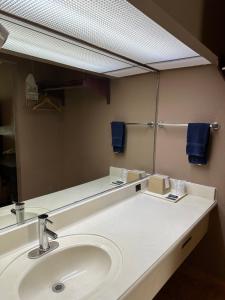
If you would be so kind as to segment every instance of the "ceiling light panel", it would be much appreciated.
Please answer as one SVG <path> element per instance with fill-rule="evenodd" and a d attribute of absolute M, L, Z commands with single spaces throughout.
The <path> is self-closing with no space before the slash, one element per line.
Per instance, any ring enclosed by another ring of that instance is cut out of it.
<path fill-rule="evenodd" d="M 38 58 L 59 63 L 60 64 L 66 65 L 99 73 L 103 73 L 129 67 L 130 65 L 121 60 L 117 60 L 112 57 L 107 56 L 100 52 L 95 52 L 89 47 L 85 47 L 81 44 L 72 41 L 53 34 L 51 35 L 46 31 L 40 30 L 32 26 L 24 27 L 24 23 L 16 21 L 17 23 L 4 19 L 0 15 L 0 23 L 4 25 L 9 32 L 9 36 L 3 48 L 11 51 Z"/>
<path fill-rule="evenodd" d="M 145 64 L 197 56 L 198 54 L 185 45 L 164 29 L 145 15 L 126 0 L 50 0 L 0 0 L 0 9 L 4 11 L 37 23 L 84 41 L 137 61 Z"/>
<path fill-rule="evenodd" d="M 115 77 L 123 77 L 135 75 L 147 73 L 151 71 L 151 70 L 139 67 L 129 67 L 131 68 L 126 68 L 118 70 L 105 73 L 105 75 L 107 75 Z"/>
<path fill-rule="evenodd" d="M 148 65 L 150 66 L 157 69 L 158 70 L 163 70 L 180 68 L 191 67 L 195 66 L 206 65 L 210 64 L 210 62 L 206 59 L 202 57 L 198 56 L 196 57 L 188 58 L 176 60 L 164 62 L 162 62 Z"/>

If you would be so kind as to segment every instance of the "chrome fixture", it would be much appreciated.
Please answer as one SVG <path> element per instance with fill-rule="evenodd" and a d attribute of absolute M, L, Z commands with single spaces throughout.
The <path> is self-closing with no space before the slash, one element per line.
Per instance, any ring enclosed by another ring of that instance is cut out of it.
<path fill-rule="evenodd" d="M 170 127 L 188 127 L 188 124 L 184 123 L 183 124 L 181 123 L 165 123 L 161 121 L 157 123 L 157 125 L 159 128 Z M 218 122 L 214 122 L 210 124 L 210 129 L 211 127 L 214 131 L 215 129 L 215 131 L 220 129 L 220 126 Z"/>
<path fill-rule="evenodd" d="M 124 123 L 129 126 L 129 125 L 142 126 L 148 126 L 152 128 L 154 128 L 155 124 L 155 122 L 151 121 L 147 123 L 132 122 Z"/>
<path fill-rule="evenodd" d="M 3 46 L 7 39 L 9 34 L 5 27 L 4 26 L 0 24 L 0 48 Z"/>
<path fill-rule="evenodd" d="M 52 221 L 48 219 L 48 215 L 47 214 L 43 214 L 39 216 L 38 217 L 38 223 L 39 243 L 39 247 L 35 249 L 28 253 L 28 257 L 31 259 L 33 259 L 38 258 L 51 251 L 59 247 L 59 243 L 54 241 L 50 242 L 49 241 L 49 237 L 54 240 L 57 239 L 58 235 L 52 231 L 47 228 L 47 223 L 53 224 L 53 222 Z"/>
<path fill-rule="evenodd" d="M 15 202 L 15 208 L 13 209 L 11 209 L 11 213 L 15 215 L 16 216 L 16 220 L 18 224 L 20 224 L 24 222 L 24 214 L 25 208 L 24 210 L 25 203 L 23 202 Z"/>

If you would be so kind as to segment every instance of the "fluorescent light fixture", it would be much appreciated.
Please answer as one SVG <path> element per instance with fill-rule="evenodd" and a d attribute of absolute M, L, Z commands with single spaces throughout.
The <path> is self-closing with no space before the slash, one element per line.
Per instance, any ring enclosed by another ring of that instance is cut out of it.
<path fill-rule="evenodd" d="M 130 64 L 112 57 L 110 57 L 99 51 L 98 52 L 91 48 L 53 34 L 50 35 L 47 31 L 38 29 L 32 26 L 26 27 L 22 22 L 14 21 L 13 22 L 0 18 L 0 22 L 6 27 L 10 34 L 3 48 L 17 53 L 21 53 L 25 55 L 59 63 L 60 64 L 66 65 L 99 73 L 109 72 L 111 71 L 130 67 Z"/>
<path fill-rule="evenodd" d="M 109 75 L 115 77 L 123 77 L 135 75 L 140 74 L 147 73 L 151 70 L 139 67 L 128 67 L 130 68 L 126 68 L 119 70 L 108 72 L 105 73 L 105 75 Z"/>
<path fill-rule="evenodd" d="M 187 58 L 176 60 L 168 61 L 156 63 L 150 64 L 148 65 L 158 70 L 162 70 L 171 69 L 188 67 L 204 65 L 210 64 L 210 62 L 204 58 L 199 56 L 195 57 Z"/>
<path fill-rule="evenodd" d="M 126 0 L 78 0 L 74 1 L 62 0 L 0 0 L 0 11 L 21 19 L 13 24 L 8 21 L 2 22 L 10 34 L 4 48 L 11 51 L 17 52 L 66 65 L 99 73 L 104 73 L 113 76 L 125 76 L 148 72 L 142 66 L 138 66 L 138 63 L 143 64 L 157 68 L 166 69 L 160 65 L 164 63 L 167 67 L 169 62 L 179 62 L 173 65 L 179 67 L 181 59 L 193 59 L 199 58 L 204 65 L 210 62 L 202 58 L 194 51 L 184 44 L 163 28 L 140 11 Z M 31 26 L 23 22 L 20 20 L 32 22 Z M 42 29 L 34 25 L 42 25 Z M 136 64 L 129 61 L 129 59 L 135 61 Z M 88 43 L 88 46 L 81 42 L 82 41 Z M 128 58 L 128 61 L 122 58 L 120 57 Z M 6 16 L 1 16 L 6 20 Z M 190 64 L 194 64 L 189 60 Z M 183 62 L 187 66 L 187 62 Z M 92 47 L 91 45 L 99 47 Z"/>
<path fill-rule="evenodd" d="M 148 63 L 165 61 L 196 56 L 198 54 L 182 43 L 167 31 L 125 0 L 102 0 L 96 1 L 78 0 L 74 1 L 58 0 L 52 0 L 48 1 L 44 0 L 1 0 L 1 10 L 61 32 L 113 52 L 132 59 L 138 62 L 146 64 Z"/>

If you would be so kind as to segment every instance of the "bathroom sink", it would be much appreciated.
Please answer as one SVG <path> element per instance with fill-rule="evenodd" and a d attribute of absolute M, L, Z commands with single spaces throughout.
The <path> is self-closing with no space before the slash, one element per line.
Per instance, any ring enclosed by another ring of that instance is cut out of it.
<path fill-rule="evenodd" d="M 16 216 L 13 214 L 12 214 L 10 210 L 15 207 L 11 206 L 10 207 L 1 208 L 0 211 L 0 227 L 13 225 L 17 223 L 16 220 Z M 48 210 L 44 208 L 38 207 L 25 207 L 25 212 L 24 219 L 27 220 L 31 219 L 47 212 L 48 212 Z"/>
<path fill-rule="evenodd" d="M 63 299 L 67 300 L 94 299 L 99 299 L 98 295 L 112 283 L 119 273 L 122 262 L 122 257 L 120 251 L 113 242 L 103 237 L 92 235 L 70 235 L 58 239 L 59 247 L 37 259 L 28 259 L 28 253 L 31 249 L 19 256 L 12 262 L 7 267 L 0 275 L 0 290 L 4 300 L 24 300 Z"/>

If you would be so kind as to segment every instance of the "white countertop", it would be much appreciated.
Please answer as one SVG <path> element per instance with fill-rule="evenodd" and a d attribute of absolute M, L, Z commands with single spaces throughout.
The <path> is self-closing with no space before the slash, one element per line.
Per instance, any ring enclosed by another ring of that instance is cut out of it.
<path fill-rule="evenodd" d="M 113 207 L 107 209 L 86 219 L 67 230 L 60 233 L 61 235 L 68 234 L 95 234 L 103 236 L 113 241 L 120 249 L 123 255 L 123 264 L 121 272 L 118 278 L 110 289 L 103 295 L 98 297 L 98 300 L 102 299 L 113 300 L 117 299 L 129 288 L 148 270 L 159 260 L 162 255 L 197 222 L 211 208 L 215 205 L 215 201 L 191 195 L 185 197 L 177 203 L 172 203 L 140 193 L 138 195 L 130 198 Z"/>
<path fill-rule="evenodd" d="M 198 196 L 190 195 L 185 197 L 177 203 L 173 203 L 139 192 L 133 196 L 123 200 L 116 204 L 102 210 L 76 222 L 65 228 L 58 231 L 59 236 L 74 234 L 93 234 L 102 236 L 111 240 L 120 248 L 123 259 L 123 263 L 119 274 L 115 281 L 95 298 L 90 298 L 93 300 L 113 300 L 120 299 L 125 292 L 146 272 L 150 271 L 154 264 L 180 239 L 202 219 L 214 206 L 215 202 L 211 197 L 207 198 Z M 0 256 L 0 272 L 15 255 L 15 251 L 7 255 Z M 30 248 L 31 244 L 26 246 L 26 249 Z M 12 299 L 3 299 L 6 300 L 14 300 Z"/>

